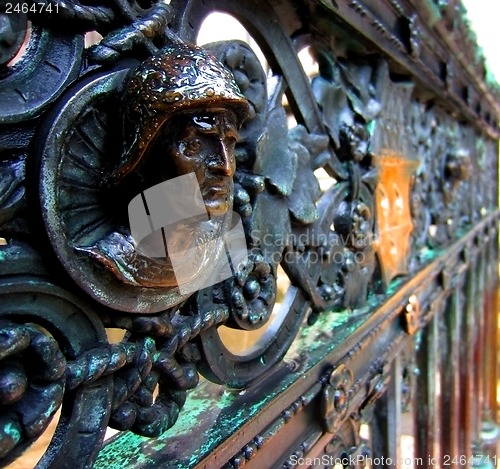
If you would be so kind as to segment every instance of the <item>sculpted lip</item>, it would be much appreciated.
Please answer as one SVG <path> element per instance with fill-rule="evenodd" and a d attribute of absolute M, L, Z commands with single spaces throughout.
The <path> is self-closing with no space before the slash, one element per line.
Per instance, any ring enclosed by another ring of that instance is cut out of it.
<path fill-rule="evenodd" d="M 219 195 L 227 194 L 229 192 L 230 188 L 228 183 L 224 182 L 217 181 L 212 183 L 204 184 L 205 188 L 204 186 L 203 194 L 206 195 L 214 194 Z"/>
<path fill-rule="evenodd" d="M 213 192 L 220 193 L 226 193 L 228 192 L 228 188 L 226 186 L 222 185 L 216 185 L 218 186 L 213 185 L 215 186 L 210 186 L 210 187 L 206 189 L 205 193 L 209 193 Z"/>

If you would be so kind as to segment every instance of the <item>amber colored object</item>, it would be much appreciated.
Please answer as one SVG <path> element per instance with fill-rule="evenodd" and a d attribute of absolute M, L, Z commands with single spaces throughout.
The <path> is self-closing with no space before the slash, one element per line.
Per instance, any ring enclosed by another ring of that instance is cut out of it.
<path fill-rule="evenodd" d="M 413 227 L 410 209 L 410 190 L 412 177 L 418 166 L 418 162 L 413 160 L 407 160 L 393 152 L 387 151 L 374 158 L 376 166 L 379 172 L 379 181 L 375 190 L 377 216 L 376 220 L 377 232 L 377 251 L 384 283 L 386 287 L 392 279 L 399 275 L 408 273 L 409 240 Z"/>

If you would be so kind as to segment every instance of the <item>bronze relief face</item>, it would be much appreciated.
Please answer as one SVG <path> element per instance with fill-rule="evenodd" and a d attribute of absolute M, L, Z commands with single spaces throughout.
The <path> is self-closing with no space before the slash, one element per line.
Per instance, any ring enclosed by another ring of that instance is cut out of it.
<path fill-rule="evenodd" d="M 141 287 L 154 288 L 182 288 L 189 284 L 203 284 L 211 264 L 216 265 L 224 251 L 223 243 L 219 242 L 229 228 L 233 198 L 233 177 L 235 170 L 234 148 L 238 138 L 238 131 L 247 114 L 248 105 L 238 88 L 231 73 L 213 57 L 201 49 L 184 44 L 171 46 L 158 55 L 148 59 L 129 74 L 124 87 L 124 146 L 120 164 L 108 180 L 111 185 L 127 185 L 131 174 L 139 174 L 141 178 L 141 195 L 142 199 L 147 216 L 141 217 L 145 226 L 149 220 L 152 232 L 144 238 L 137 239 L 132 230 L 127 248 L 131 245 L 135 253 L 124 262 L 114 255 L 99 256 L 99 260 L 122 281 Z M 188 188 L 162 184 L 167 181 L 189 175 L 195 175 L 196 188 L 190 178 Z M 162 194 L 164 207 L 155 212 L 160 216 L 155 219 L 151 204 L 158 206 L 159 202 L 153 202 L 153 189 L 158 185 L 155 195 Z M 129 262 L 131 257 L 138 259 L 140 263 Z M 199 211 L 201 198 L 205 210 Z M 119 261 L 120 269 L 114 268 Z M 129 205 L 129 220 L 132 214 Z"/>
<path fill-rule="evenodd" d="M 170 146 L 170 156 L 176 168 L 178 175 L 195 173 L 207 211 L 210 216 L 219 216 L 228 212 L 232 208 L 233 177 L 236 167 L 234 153 L 234 148 L 238 138 L 236 117 L 234 113 L 220 109 L 201 114 L 195 113 L 184 116 L 184 122 L 179 132 L 175 135 L 174 140 Z"/>
<path fill-rule="evenodd" d="M 51 187 L 66 200 L 83 186 L 90 187 L 82 203 L 97 208 L 80 218 L 71 211 L 48 221 L 57 254 L 72 276 L 93 298 L 109 307 L 135 313 L 153 313 L 177 305 L 190 295 L 183 290 L 182 285 L 204 285 L 209 267 L 223 259 L 224 244 L 221 240 L 230 229 L 233 201 L 234 150 L 240 128 L 248 114 L 249 105 L 236 84 L 233 74 L 205 50 L 185 43 L 169 45 L 131 70 L 121 70 L 97 77 L 88 85 L 82 85 L 80 100 L 74 100 L 61 112 L 53 129 L 73 118 L 75 131 L 67 130 L 66 138 L 52 142 L 44 173 L 51 177 L 57 174 L 74 185 L 69 188 L 47 184 L 46 202 L 51 206 Z M 152 195 L 159 192 L 162 184 L 176 181 L 181 189 L 165 193 L 156 205 L 164 215 L 170 206 L 170 219 L 175 218 L 175 224 L 163 223 L 163 217 L 153 219 Z M 141 212 L 141 238 L 135 237 L 130 220 L 130 205 L 133 201 Z M 93 145 L 82 148 L 81 134 L 91 129 Z M 186 260 L 185 252 L 192 253 L 191 264 L 175 270 L 174 263 Z M 81 167 L 90 168 L 87 175 L 79 173 Z M 75 252 L 81 262 L 74 261 Z M 103 128 L 113 129 L 104 133 Z"/>
<path fill-rule="evenodd" d="M 233 134 L 230 138 L 235 138 L 236 133 L 250 112 L 248 103 L 241 93 L 231 72 L 209 53 L 197 47 L 183 43 L 169 46 L 158 55 L 149 58 L 131 71 L 124 85 L 123 105 L 124 119 L 124 145 L 120 164 L 111 177 L 111 181 L 120 180 L 141 166 L 144 162 L 148 153 L 157 139 L 168 132 L 186 126 L 213 135 L 217 126 L 222 125 L 220 132 Z M 234 118 L 224 121 L 222 116 L 232 114 Z M 190 114 L 195 120 L 183 119 Z M 215 119 L 216 114 L 222 117 Z"/>

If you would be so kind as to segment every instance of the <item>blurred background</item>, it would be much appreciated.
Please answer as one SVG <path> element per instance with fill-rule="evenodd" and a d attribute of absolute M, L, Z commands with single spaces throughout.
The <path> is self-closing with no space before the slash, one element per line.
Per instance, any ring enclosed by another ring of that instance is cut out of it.
<path fill-rule="evenodd" d="M 500 0 L 461 0 L 467 11 L 467 15 L 472 29 L 476 32 L 478 46 L 482 49 L 490 72 L 495 77 L 497 82 L 500 82 L 500 27 L 499 23 L 500 15 Z"/>

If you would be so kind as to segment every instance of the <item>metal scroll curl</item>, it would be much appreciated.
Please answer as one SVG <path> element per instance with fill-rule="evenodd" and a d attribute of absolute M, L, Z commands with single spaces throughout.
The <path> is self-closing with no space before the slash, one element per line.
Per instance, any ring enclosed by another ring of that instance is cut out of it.
<path fill-rule="evenodd" d="M 194 311 L 227 307 L 230 319 L 224 324 L 234 328 L 253 329 L 267 325 L 267 330 L 251 350 L 242 355 L 233 354 L 226 347 L 216 329 L 208 330 L 200 336 L 199 343 L 202 359 L 198 366 L 201 372 L 212 380 L 238 387 L 245 386 L 270 368 L 284 355 L 305 317 L 312 307 L 314 316 L 325 309 L 357 308 L 365 303 L 375 266 L 374 243 L 374 191 L 376 172 L 371 165 L 369 123 L 380 109 L 377 95 L 384 74 L 370 64 L 338 73 L 340 82 L 327 84 L 321 89 L 313 84 L 318 102 L 330 102 L 318 95 L 323 92 L 336 94 L 345 110 L 338 116 L 350 118 L 333 124 L 339 133 L 310 133 L 302 124 L 289 130 L 285 110 L 281 104 L 284 91 L 291 97 L 296 92 L 294 83 L 287 83 L 280 70 L 275 70 L 276 89 L 267 99 L 266 77 L 255 55 L 246 44 L 231 41 L 224 43 L 206 44 L 233 73 L 254 112 L 241 130 L 242 137 L 235 148 L 238 164 L 235 176 L 235 208 L 243 218 L 249 251 L 259 261 L 236 280 L 227 281 L 226 286 L 200 292 L 194 299 Z M 289 289 L 281 309 L 272 314 L 274 301 L 272 288 L 279 263 L 295 286 Z M 313 170 L 324 166 L 333 167 L 341 181 L 325 194 L 321 192 Z M 308 97 L 312 108 L 306 117 L 320 115 L 312 92 Z M 335 106 L 330 106 L 316 128 L 328 127 L 331 109 Z M 294 66 L 298 75 L 304 73 L 298 63 L 290 64 L 287 74 Z M 198 24 L 204 12 L 198 12 L 193 24 Z"/>
<path fill-rule="evenodd" d="M 272 315 L 277 293 L 276 279 L 278 267 L 284 246 L 273 242 L 266 246 L 261 240 L 264 232 L 273 237 L 286 237 L 290 224 L 287 204 L 269 190 L 274 186 L 283 191 L 282 182 L 291 176 L 293 182 L 296 168 L 295 155 L 287 151 L 288 141 L 285 110 L 279 103 L 281 92 L 268 101 L 266 75 L 256 55 L 248 45 L 240 41 L 228 41 L 206 45 L 233 74 L 243 94 L 250 104 L 250 114 L 240 132 L 240 138 L 235 149 L 237 164 L 235 176 L 235 210 L 242 218 L 246 236 L 248 255 L 246 264 L 242 270 L 223 283 L 197 293 L 192 301 L 194 311 L 208 311 L 223 308 L 227 310 L 228 318 L 224 325 L 236 329 L 253 330 L 261 328 L 271 321 L 265 332 L 250 352 L 239 355 L 231 352 L 224 343 L 215 326 L 201 333 L 198 342 L 202 360 L 198 363 L 199 370 L 212 380 L 237 388 L 246 386 L 280 360 L 288 348 L 300 325 L 305 309 L 301 308 L 299 314 L 291 315 L 285 306 L 283 312 Z M 271 209 L 275 209 L 276 223 L 272 229 L 266 216 Z M 274 145 L 284 145 L 284 154 L 276 153 Z M 275 131 L 277 140 L 271 144 L 268 137 Z M 286 187 L 285 194 L 291 193 L 291 187 Z M 282 165 L 279 171 L 278 157 Z"/>
<path fill-rule="evenodd" d="M 7 273 L 0 280 L 0 378 L 1 388 L 0 449 L 2 465 L 16 458 L 39 437 L 60 409 L 61 414 L 50 445 L 37 467 L 63 467 L 66 460 L 80 461 L 82 467 L 92 463 L 104 438 L 111 405 L 112 385 L 110 376 L 96 376 L 90 381 L 87 374 L 82 376 L 83 384 L 75 388 L 68 386 L 67 377 L 73 360 L 97 347 L 106 341 L 104 327 L 94 312 L 78 298 L 66 291 L 42 272 L 38 273 L 41 260 L 29 247 L 12 244 L 0 248 L 3 271 Z"/>
<path fill-rule="evenodd" d="M 62 32 L 54 31 L 37 24 L 29 28 L 26 15 L 11 15 L 3 13 L 0 8 L 0 36 L 3 40 L 0 50 L 2 58 L 0 62 L 0 99 L 3 103 L 0 112 L 0 123 L 7 123 L 11 124 L 28 121 L 41 115 L 43 111 L 47 109 L 73 80 L 77 78 L 81 64 L 84 44 L 83 34 L 66 34 Z M 21 52 L 21 44 L 27 39 L 27 51 L 16 64 L 9 65 L 11 59 Z"/>
<path fill-rule="evenodd" d="M 370 176 L 360 176 L 361 183 L 353 196 L 348 183 L 323 194 L 313 171 L 329 159 L 329 140 L 327 135 L 311 134 L 301 124 L 289 130 L 282 98 L 287 85 L 283 77 L 277 76 L 275 89 L 267 99 L 266 76 L 254 52 L 245 43 L 230 41 L 207 45 L 234 74 L 253 111 L 241 131 L 242 137 L 236 147 L 237 158 L 235 208 L 243 218 L 250 256 L 248 267 L 226 283 L 201 292 L 194 298 L 195 310 L 228 307 L 229 318 L 225 325 L 237 329 L 257 329 L 267 326 L 257 343 L 246 353 L 234 354 L 227 348 L 216 329 L 208 330 L 200 335 L 199 342 L 202 359 L 198 365 L 201 372 L 211 379 L 237 388 L 245 386 L 266 372 L 283 357 L 311 307 L 316 312 L 335 307 L 356 306 L 363 303 L 373 269 L 373 258 L 370 235 L 373 231 L 373 195 L 366 184 L 370 184 Z M 273 311 L 276 295 L 276 273 L 280 263 L 295 286 L 288 289 L 282 307 Z M 349 291 L 353 277 L 363 279 L 364 293 Z M 353 258 L 359 250 L 363 256 L 364 264 L 356 263 Z M 345 232 L 346 241 L 341 241 L 342 227 Z M 332 229 L 335 221 L 338 233 Z"/>
<path fill-rule="evenodd" d="M 244 221 L 249 251 L 260 261 L 237 279 L 228 281 L 226 287 L 200 292 L 195 301 L 198 309 L 215 307 L 222 304 L 229 308 L 229 321 L 225 324 L 234 328 L 251 329 L 262 327 L 268 320 L 267 330 L 248 353 L 236 356 L 227 349 L 216 330 L 210 330 L 200 336 L 201 361 L 199 367 L 210 379 L 237 387 L 245 386 L 266 371 L 284 355 L 304 318 L 312 308 L 311 320 L 323 310 L 355 308 L 364 305 L 375 267 L 374 242 L 374 189 L 376 172 L 371 165 L 368 124 L 381 108 L 373 91 L 365 90 L 366 81 L 381 82 L 384 74 L 368 65 L 353 69 L 350 74 L 345 69 L 340 76 L 351 78 L 337 83 L 312 84 L 319 102 L 330 102 L 320 94 L 340 99 L 346 109 L 340 115 L 349 119 L 332 124 L 339 134 L 312 134 L 301 124 L 289 130 L 285 110 L 281 104 L 284 91 L 290 86 L 289 93 L 294 94 L 294 83 L 288 83 L 276 72 L 274 92 L 263 102 L 262 97 L 267 95 L 265 75 L 256 57 L 247 45 L 235 42 L 207 44 L 234 74 L 255 111 L 255 115 L 246 122 L 242 130 L 243 137 L 236 146 L 238 165 L 235 177 L 237 184 L 235 204 Z M 272 314 L 274 299 L 269 285 L 274 284 L 277 266 L 281 265 L 296 288 L 290 288 L 281 309 Z M 328 164 L 336 165 L 340 181 L 323 194 L 313 170 Z M 337 118 L 325 112 L 324 118 L 327 125 Z M 337 144 L 336 156 L 332 156 L 331 143 Z"/>

